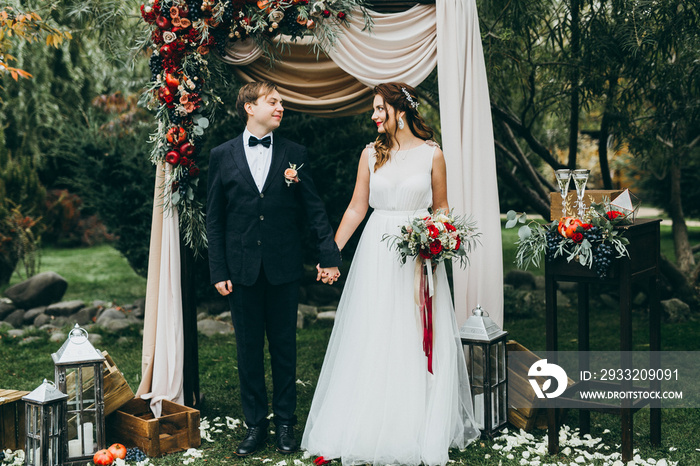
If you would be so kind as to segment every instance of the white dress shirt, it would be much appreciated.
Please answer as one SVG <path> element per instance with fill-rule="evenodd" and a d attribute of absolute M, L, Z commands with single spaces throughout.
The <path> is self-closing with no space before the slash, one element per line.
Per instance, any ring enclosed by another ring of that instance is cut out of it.
<path fill-rule="evenodd" d="M 268 149 L 261 144 L 259 144 L 251 148 L 248 143 L 250 137 L 253 136 L 246 127 L 243 133 L 243 140 L 246 158 L 252 175 L 259 191 L 261 192 L 270 169 L 274 141 L 272 131 L 264 136 L 271 136 L 271 144 Z"/>

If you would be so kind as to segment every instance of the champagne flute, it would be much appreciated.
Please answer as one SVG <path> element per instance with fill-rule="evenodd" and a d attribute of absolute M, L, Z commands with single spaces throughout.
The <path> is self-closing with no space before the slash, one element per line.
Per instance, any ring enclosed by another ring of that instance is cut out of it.
<path fill-rule="evenodd" d="M 578 213 L 578 217 L 582 219 L 584 217 L 585 213 L 584 194 L 587 181 L 589 176 L 590 170 L 586 169 L 574 169 L 572 175 L 576 189 L 577 195 Z"/>
<path fill-rule="evenodd" d="M 560 169 L 555 171 L 555 175 L 559 186 L 561 196 L 562 212 L 562 217 L 566 217 L 566 199 L 568 192 L 570 180 L 572 175 L 572 171 L 568 169 Z"/>

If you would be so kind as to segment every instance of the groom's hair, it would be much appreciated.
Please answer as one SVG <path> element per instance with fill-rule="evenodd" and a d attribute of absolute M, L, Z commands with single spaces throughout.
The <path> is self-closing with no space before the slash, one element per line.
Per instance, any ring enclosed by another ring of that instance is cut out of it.
<path fill-rule="evenodd" d="M 262 96 L 266 96 L 278 89 L 274 83 L 266 81 L 261 82 L 255 82 L 249 83 L 240 88 L 236 103 L 236 109 L 239 116 L 245 124 L 247 122 L 248 116 L 245 107 L 245 103 L 254 103 Z"/>

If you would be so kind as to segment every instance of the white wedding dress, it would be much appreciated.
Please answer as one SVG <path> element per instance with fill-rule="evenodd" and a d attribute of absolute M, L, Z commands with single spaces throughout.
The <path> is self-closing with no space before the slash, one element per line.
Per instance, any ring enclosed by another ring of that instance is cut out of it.
<path fill-rule="evenodd" d="M 382 237 L 386 234 L 398 234 L 400 226 L 406 224 L 415 216 L 425 216 L 432 203 L 431 174 L 435 144 L 428 142 L 416 148 L 393 154 L 391 161 L 374 172 L 375 154 L 370 148 L 370 205 L 374 210 L 365 227 L 351 265 L 309 414 L 301 446 L 312 455 L 342 460 L 343 465 L 358 464 L 446 465 L 449 447 L 463 448 L 480 434 L 473 417 L 468 377 L 444 264 L 437 266 L 433 304 L 434 321 L 433 374 L 428 373 L 421 327 L 414 298 L 414 260 L 409 259 L 404 266 L 400 264 L 397 253 Z"/>

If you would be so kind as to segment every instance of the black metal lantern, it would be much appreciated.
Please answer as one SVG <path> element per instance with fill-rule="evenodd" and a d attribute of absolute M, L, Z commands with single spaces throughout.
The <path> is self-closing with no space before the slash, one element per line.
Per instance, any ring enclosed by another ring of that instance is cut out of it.
<path fill-rule="evenodd" d="M 463 345 L 468 346 L 468 371 L 471 388 L 475 419 L 484 436 L 492 437 L 507 424 L 508 403 L 506 339 L 507 333 L 498 327 L 481 307 L 477 306 L 472 312 L 471 316 L 460 329 L 460 337 Z"/>
<path fill-rule="evenodd" d="M 101 353 L 92 346 L 88 339 L 88 332 L 76 325 L 69 334 L 67 339 L 59 350 L 51 355 L 55 365 L 55 378 L 59 389 L 68 395 L 66 414 L 67 464 L 84 463 L 91 460 L 95 452 L 105 448 L 105 431 L 103 365 L 105 359 Z"/>
<path fill-rule="evenodd" d="M 25 446 L 25 466 L 56 466 L 63 465 L 66 457 L 66 445 L 65 440 L 67 395 L 63 393 L 52 383 L 44 379 L 43 383 L 33 391 L 21 399 L 25 402 L 26 441 Z"/>

